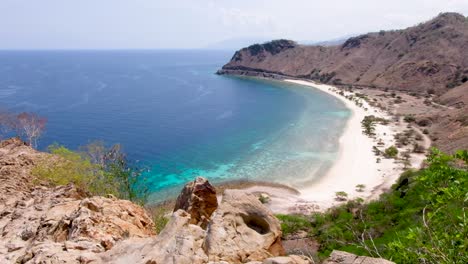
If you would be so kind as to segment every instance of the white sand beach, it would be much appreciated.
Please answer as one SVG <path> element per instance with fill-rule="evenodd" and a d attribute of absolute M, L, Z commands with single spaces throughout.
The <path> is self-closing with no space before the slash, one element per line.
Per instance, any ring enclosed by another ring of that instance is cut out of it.
<path fill-rule="evenodd" d="M 288 82 L 303 85 L 312 89 L 318 89 L 339 99 L 352 111 L 352 115 L 347 122 L 345 129 L 339 141 L 339 151 L 338 156 L 331 168 L 312 185 L 299 188 L 300 195 L 295 194 L 288 190 L 278 188 L 261 186 L 248 188 L 247 191 L 258 194 L 264 193 L 270 196 L 269 206 L 276 213 L 308 213 L 312 211 L 323 211 L 333 206 L 345 202 L 336 200 L 336 192 L 347 192 L 348 200 L 360 197 L 366 201 L 378 198 L 380 194 L 391 187 L 399 177 L 403 170 L 403 163 L 394 159 L 388 159 L 381 157 L 379 163 L 372 149 L 380 141 L 380 150 L 395 144 L 394 135 L 406 129 L 406 124 L 398 122 L 392 122 L 387 125 L 376 124 L 375 137 L 369 137 L 362 132 L 361 122 L 366 115 L 372 115 L 392 120 L 392 117 L 383 111 L 369 106 L 363 99 L 361 107 L 357 106 L 354 102 L 338 94 L 339 90 L 333 86 L 298 80 L 284 80 Z M 425 154 L 412 154 L 410 159 L 412 167 L 419 168 Z M 362 190 L 356 190 L 359 184 L 366 185 Z M 345 95 L 353 94 L 345 91 Z M 313 177 L 305 175 L 305 177 Z"/>

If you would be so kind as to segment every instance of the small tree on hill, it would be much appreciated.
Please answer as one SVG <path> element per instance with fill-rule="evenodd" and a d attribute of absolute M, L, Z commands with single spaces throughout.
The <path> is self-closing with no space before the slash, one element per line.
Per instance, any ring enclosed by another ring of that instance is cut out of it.
<path fill-rule="evenodd" d="M 37 147 L 37 140 L 42 134 L 45 129 L 45 126 L 47 122 L 46 118 L 41 117 L 34 113 L 23 112 L 16 116 L 15 125 L 18 135 L 23 136 L 28 141 L 29 145 L 35 148 Z"/>

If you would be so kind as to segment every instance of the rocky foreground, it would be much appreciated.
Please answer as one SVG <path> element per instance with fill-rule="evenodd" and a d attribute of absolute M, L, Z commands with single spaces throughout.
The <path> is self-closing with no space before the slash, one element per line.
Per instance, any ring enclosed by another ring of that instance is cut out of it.
<path fill-rule="evenodd" d="M 143 208 L 129 201 L 116 199 L 115 197 L 90 197 L 73 186 L 48 187 L 39 183 L 31 174 L 31 169 L 40 161 L 55 157 L 34 150 L 17 138 L 0 142 L 0 263 L 142 263 L 149 264 L 172 263 L 286 263 L 294 264 L 313 263 L 309 257 L 294 255 L 286 256 L 281 240 L 281 231 L 279 222 L 269 209 L 262 205 L 257 197 L 238 190 L 226 190 L 218 204 L 215 188 L 204 178 L 198 178 L 186 185 L 179 196 L 169 222 L 159 235 L 155 234 L 153 221 Z M 360 257 L 344 252 L 334 251 L 326 263 L 392 263 L 386 260 Z"/>

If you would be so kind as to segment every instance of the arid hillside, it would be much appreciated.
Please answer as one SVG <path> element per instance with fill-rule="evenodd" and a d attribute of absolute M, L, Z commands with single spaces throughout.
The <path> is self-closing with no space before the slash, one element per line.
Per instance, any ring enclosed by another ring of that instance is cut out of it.
<path fill-rule="evenodd" d="M 288 40 L 278 40 L 263 44 L 256 44 L 242 49 L 235 53 L 231 61 L 224 66 L 219 73 L 228 73 L 234 71 L 239 73 L 249 71 L 254 74 L 272 73 L 315 80 L 325 83 L 340 84 L 348 84 L 396 89 L 401 90 L 420 92 L 434 91 L 440 94 L 452 88 L 460 85 L 468 80 L 468 19 L 462 15 L 454 13 L 444 13 L 429 21 L 403 30 L 385 31 L 370 33 L 351 38 L 341 45 L 328 47 L 318 46 L 304 46 Z"/>
<path fill-rule="evenodd" d="M 309 46 L 301 45 L 289 40 L 277 40 L 262 44 L 255 44 L 237 51 L 232 58 L 218 73 L 276 78 L 301 78 L 348 88 L 376 88 L 382 90 L 396 92 L 401 91 L 413 96 L 426 97 L 440 108 L 434 113 L 416 115 L 416 119 L 429 119 L 424 128 L 430 131 L 435 145 L 447 151 L 468 147 L 468 18 L 456 13 L 443 13 L 429 21 L 402 30 L 384 31 L 366 34 L 351 38 L 339 46 Z"/>

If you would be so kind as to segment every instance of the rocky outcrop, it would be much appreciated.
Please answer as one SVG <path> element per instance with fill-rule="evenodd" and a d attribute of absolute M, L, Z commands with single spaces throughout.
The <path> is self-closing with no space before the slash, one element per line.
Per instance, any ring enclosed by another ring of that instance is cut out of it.
<path fill-rule="evenodd" d="M 190 222 L 192 224 L 199 225 L 203 228 L 206 228 L 211 215 L 218 207 L 218 203 L 215 188 L 205 179 L 201 177 L 197 177 L 193 182 L 186 184 L 177 199 L 175 205 L 174 212 L 181 209 L 189 213 L 191 217 Z"/>
<path fill-rule="evenodd" d="M 35 151 L 17 138 L 0 142 L 0 263 L 79 263 L 87 259 L 97 259 L 96 254 L 110 249 L 120 240 L 135 237 L 148 237 L 154 235 L 153 222 L 142 208 L 128 201 L 101 197 L 87 197 L 71 185 L 52 188 L 39 185 L 31 174 L 31 169 L 41 160 L 54 158 L 51 155 Z"/>
<path fill-rule="evenodd" d="M 335 250 L 333 250 L 329 258 L 322 263 L 327 264 L 394 264 L 396 263 L 380 258 L 375 258 L 363 256 L 359 256 L 346 252 Z"/>
<path fill-rule="evenodd" d="M 226 190 L 220 204 L 211 217 L 205 230 L 199 226 L 192 223 L 191 214 L 180 209 L 173 213 L 169 222 L 162 232 L 157 237 L 150 239 L 124 241 L 103 255 L 102 262 L 127 263 L 131 261 L 135 263 L 206 263 L 210 262 L 215 263 L 244 263 L 256 261 L 264 262 L 270 259 L 268 263 L 276 263 L 274 257 L 283 255 L 284 251 L 281 242 L 281 232 L 279 222 L 269 210 L 259 202 L 258 198 L 240 191 Z M 210 184 L 205 179 L 198 179 L 186 186 L 185 191 L 191 187 L 200 183 L 206 187 Z M 293 261 L 289 263 L 308 263 L 306 259 L 301 262 L 302 257 L 288 257 Z M 192 195 L 186 195 L 189 199 Z"/>

